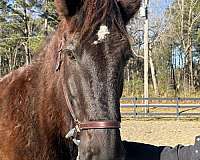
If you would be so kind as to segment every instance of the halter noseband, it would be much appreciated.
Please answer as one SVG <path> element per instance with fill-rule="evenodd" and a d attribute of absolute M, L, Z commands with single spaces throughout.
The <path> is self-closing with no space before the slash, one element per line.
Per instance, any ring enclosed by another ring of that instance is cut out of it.
<path fill-rule="evenodd" d="M 83 130 L 94 129 L 119 129 L 120 127 L 120 123 L 119 121 L 107 120 L 92 121 L 84 122 L 80 122 L 76 117 L 74 111 L 70 102 L 67 94 L 67 90 L 66 85 L 65 86 L 63 81 L 62 80 L 62 85 L 65 99 L 69 110 L 72 117 L 76 126 L 77 131 L 79 132 Z"/>
<path fill-rule="evenodd" d="M 78 133 L 79 133 L 84 130 L 95 129 L 119 129 L 120 127 L 120 123 L 119 121 L 107 120 L 89 121 L 85 122 L 81 122 L 77 119 L 71 104 L 68 97 L 67 90 L 66 86 L 63 81 L 65 80 L 62 80 L 62 86 L 64 94 L 64 98 L 65 98 L 69 111 L 72 117 L 75 124 L 75 127 L 70 130 L 65 137 L 67 138 L 67 139 L 71 137 L 73 138 L 73 142 L 77 145 L 81 144 L 80 143 L 80 140 L 77 140 Z"/>

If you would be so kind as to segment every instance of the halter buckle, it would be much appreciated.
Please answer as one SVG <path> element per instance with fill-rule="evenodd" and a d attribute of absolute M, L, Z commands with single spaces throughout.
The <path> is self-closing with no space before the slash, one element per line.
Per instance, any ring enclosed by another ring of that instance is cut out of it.
<path fill-rule="evenodd" d="M 65 138 L 67 139 L 72 138 L 73 142 L 78 146 L 80 143 L 80 141 L 81 140 L 77 139 L 79 131 L 77 129 L 79 128 L 76 127 L 74 128 L 73 128 L 66 134 Z"/>
<path fill-rule="evenodd" d="M 79 120 L 75 120 L 75 128 L 77 133 L 80 133 L 81 131 L 80 124 Z"/>

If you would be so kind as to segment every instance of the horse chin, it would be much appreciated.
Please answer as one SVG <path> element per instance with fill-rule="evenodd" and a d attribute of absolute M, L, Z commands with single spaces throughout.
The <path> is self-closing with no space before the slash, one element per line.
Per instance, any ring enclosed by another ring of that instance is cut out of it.
<path fill-rule="evenodd" d="M 125 158 L 125 153 L 123 149 L 119 133 L 119 130 L 111 130 L 107 131 L 103 130 L 87 130 L 89 131 L 85 131 L 84 135 L 81 136 L 81 140 L 80 144 L 78 148 L 78 155 L 76 160 L 124 160 Z"/>
<path fill-rule="evenodd" d="M 86 155 L 81 155 L 79 151 L 78 153 L 78 155 L 76 159 L 77 160 L 125 160 L 125 154 L 123 155 L 118 156 L 110 155 L 101 155 L 103 154 L 96 155 L 84 154 Z"/>

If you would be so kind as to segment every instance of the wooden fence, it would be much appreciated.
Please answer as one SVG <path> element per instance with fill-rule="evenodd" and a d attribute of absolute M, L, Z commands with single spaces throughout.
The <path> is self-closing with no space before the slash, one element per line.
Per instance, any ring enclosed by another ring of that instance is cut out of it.
<path fill-rule="evenodd" d="M 182 116 L 193 117 L 200 117 L 200 98 L 178 98 L 180 97 L 172 98 L 138 98 L 135 97 L 131 98 L 121 98 L 121 105 L 120 103 L 122 116 L 126 115 L 130 116 L 139 117 L 176 117 L 178 118 Z M 144 101 L 148 101 L 147 105 L 146 103 L 145 105 Z"/>

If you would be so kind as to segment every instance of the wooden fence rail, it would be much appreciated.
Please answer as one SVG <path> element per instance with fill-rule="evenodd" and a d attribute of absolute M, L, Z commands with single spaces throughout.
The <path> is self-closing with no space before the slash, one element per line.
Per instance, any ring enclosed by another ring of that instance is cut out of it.
<path fill-rule="evenodd" d="M 192 117 L 196 117 L 199 116 L 200 118 L 200 98 L 178 98 L 180 97 L 172 98 L 138 98 L 134 97 L 132 98 L 121 98 L 121 102 L 120 106 L 122 111 L 122 115 L 127 115 L 137 117 L 172 117 L 176 116 L 178 118 L 182 116 Z M 147 99 L 148 103 L 149 104 L 144 104 L 145 99 L 146 101 Z M 144 112 L 145 110 L 149 112 Z"/>

